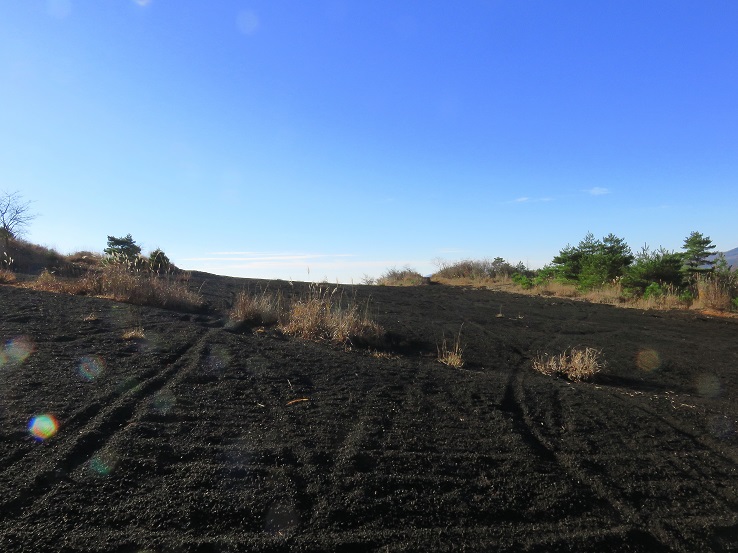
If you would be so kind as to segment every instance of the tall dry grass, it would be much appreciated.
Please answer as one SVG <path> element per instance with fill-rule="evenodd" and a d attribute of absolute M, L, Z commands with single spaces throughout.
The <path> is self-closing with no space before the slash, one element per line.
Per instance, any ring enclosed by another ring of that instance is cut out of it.
<path fill-rule="evenodd" d="M 699 275 L 696 280 L 697 297 L 694 304 L 694 307 L 729 311 L 733 306 L 733 298 L 738 292 L 736 289 L 736 277 L 732 275 L 723 277 L 719 275 Z"/>
<path fill-rule="evenodd" d="M 281 294 L 274 295 L 265 290 L 257 294 L 253 294 L 243 289 L 236 297 L 230 312 L 229 316 L 232 321 L 239 323 L 269 325 L 276 324 L 280 319 L 282 299 Z"/>
<path fill-rule="evenodd" d="M 348 345 L 376 345 L 381 343 L 384 335 L 384 329 L 370 318 L 367 305 L 361 308 L 356 302 L 345 299 L 338 286 L 332 289 L 313 285 L 305 297 L 293 301 L 286 310 L 284 321 L 280 323 L 280 328 L 286 334 L 309 340 L 326 341 Z"/>
<path fill-rule="evenodd" d="M 200 310 L 204 304 L 201 296 L 188 288 L 189 275 L 185 273 L 179 274 L 170 273 L 162 275 L 138 268 L 134 265 L 121 262 L 107 262 L 99 268 L 89 270 L 80 278 L 65 278 L 46 271 L 25 286 L 33 289 L 59 293 L 97 296 L 131 304 L 153 306 L 177 310 Z"/>
<path fill-rule="evenodd" d="M 444 334 L 444 336 L 440 345 L 437 346 L 438 361 L 446 365 L 455 368 L 463 368 L 464 364 L 463 355 L 463 349 L 461 343 L 461 328 L 459 332 L 451 345 L 450 346 Z"/>

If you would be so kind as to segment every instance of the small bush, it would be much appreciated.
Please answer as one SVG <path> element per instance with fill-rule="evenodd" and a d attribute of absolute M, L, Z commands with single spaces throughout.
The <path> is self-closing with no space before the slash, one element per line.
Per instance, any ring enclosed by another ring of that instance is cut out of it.
<path fill-rule="evenodd" d="M 435 273 L 434 277 L 449 280 L 473 281 L 494 279 L 501 278 L 508 278 L 515 272 L 521 273 L 526 269 L 522 264 L 514 266 L 509 263 L 499 256 L 492 260 L 463 260 L 453 263 L 449 263 L 438 261 L 439 270 Z"/>
<path fill-rule="evenodd" d="M 645 289 L 643 295 L 644 299 L 654 298 L 656 299 L 664 296 L 664 290 L 662 286 L 655 282 L 651 282 Z"/>
<path fill-rule="evenodd" d="M 519 273 L 514 273 L 511 278 L 513 282 L 522 288 L 527 290 L 533 288 L 534 284 L 533 280 L 529 277 L 523 274 Z"/>
<path fill-rule="evenodd" d="M 602 352 L 593 348 L 588 347 L 583 349 L 579 348 L 572 348 L 558 355 L 550 356 L 546 354 L 536 357 L 533 362 L 533 368 L 540 373 L 547 375 L 562 375 L 572 381 L 579 381 L 591 379 L 597 373 L 604 368 L 605 362 L 599 359 Z"/>
<path fill-rule="evenodd" d="M 173 265 L 168 257 L 161 249 L 158 248 L 149 254 L 148 261 L 149 266 L 152 271 L 158 274 L 166 273 L 175 270 L 175 266 Z"/>
<path fill-rule="evenodd" d="M 381 277 L 376 280 L 376 284 L 387 286 L 415 286 L 423 284 L 425 282 L 425 278 L 419 273 L 413 269 L 406 267 L 404 269 L 400 270 L 393 268 L 386 271 Z"/>

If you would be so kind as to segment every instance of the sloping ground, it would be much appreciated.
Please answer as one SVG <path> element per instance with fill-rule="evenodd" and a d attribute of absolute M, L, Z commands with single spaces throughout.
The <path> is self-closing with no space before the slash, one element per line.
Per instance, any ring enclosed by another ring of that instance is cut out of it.
<path fill-rule="evenodd" d="M 357 287 L 344 293 L 359 302 L 371 298 L 370 310 L 390 333 L 397 355 L 389 358 L 286 338 L 274 330 L 230 332 L 219 315 L 193 315 L 0 286 L 0 439 L 0 551 L 131 552 L 338 551 L 738 551 L 738 324 L 734 321 L 683 313 L 641 312 L 585 303 L 437 286 L 411 288 Z M 609 366 L 594 382 L 574 384 L 533 373 L 529 362 L 537 352 L 557 353 L 575 344 L 601 348 Z M 195 273 L 190 284 L 200 288 L 214 310 L 224 309 L 236 291 L 264 284 Z M 461 329 L 467 369 L 450 369 L 435 360 L 436 343 Z M 28 433 L 29 420 L 44 413 L 58 420 L 57 434 L 39 442 Z M 301 284 L 271 283 L 288 295 L 305 292 Z M 123 339 L 124 331 L 143 327 L 145 338 Z"/>

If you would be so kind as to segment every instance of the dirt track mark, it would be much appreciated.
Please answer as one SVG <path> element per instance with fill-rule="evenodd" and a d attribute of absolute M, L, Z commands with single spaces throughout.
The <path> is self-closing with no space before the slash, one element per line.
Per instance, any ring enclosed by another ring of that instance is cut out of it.
<path fill-rule="evenodd" d="M 641 470 L 648 467 L 653 476 L 669 469 L 671 481 L 675 477 L 689 487 L 694 479 L 696 467 L 693 463 L 660 459 L 656 460 L 644 459 L 640 467 L 634 465 L 635 461 L 627 457 L 628 444 L 624 442 L 620 451 L 600 452 L 596 436 L 607 429 L 581 429 L 587 436 L 580 437 L 576 443 L 585 447 L 583 451 L 567 451 L 565 440 L 567 420 L 561 400 L 546 402 L 550 406 L 557 406 L 559 413 L 547 413 L 544 420 L 534 418 L 531 409 L 536 405 L 535 396 L 525 397 L 522 372 L 516 378 L 514 383 L 516 402 L 521 408 L 525 423 L 538 442 L 555 456 L 559 464 L 570 476 L 587 484 L 599 498 L 610 503 L 622 519 L 651 534 L 665 548 L 683 551 L 684 535 L 687 518 L 697 522 L 696 528 L 702 528 L 699 515 L 689 514 L 684 510 L 670 514 L 664 511 L 664 504 L 654 503 L 658 488 L 651 490 L 651 486 L 657 485 L 658 481 L 643 480 L 643 485 L 649 485 L 646 492 L 637 492 Z M 735 524 L 736 519 L 724 518 L 721 523 L 715 515 L 706 514 L 711 508 L 713 513 L 727 513 L 735 511 L 735 502 L 715 485 L 710 485 L 714 501 L 706 510 L 704 522 L 709 520 L 712 527 Z M 587 397 L 587 408 L 598 411 L 597 415 L 592 415 L 593 420 L 608 421 L 606 406 L 602 405 L 602 398 Z M 629 463 L 618 470 L 600 468 L 601 464 L 621 466 L 617 457 L 624 453 Z M 678 439 L 684 438 L 683 433 L 676 428 Z M 639 421 L 639 428 L 648 426 L 643 421 Z M 709 454 L 699 461 L 709 461 Z M 670 437 L 661 438 L 669 444 Z M 702 475 L 699 482 L 705 482 L 706 478 Z M 690 536 L 690 541 L 696 540 L 697 536 Z M 693 506 L 695 512 L 702 507 Z M 621 480 L 615 480 L 620 472 Z M 629 435 L 627 439 L 638 439 Z M 626 436 L 628 430 L 622 430 Z"/>
<path fill-rule="evenodd" d="M 74 415 L 74 420 L 82 420 L 88 417 L 95 417 L 80 430 L 78 435 L 58 453 L 57 459 L 52 466 L 43 469 L 36 473 L 27 485 L 14 489 L 14 496 L 6 499 L 0 506 L 0 511 L 5 515 L 17 516 L 20 510 L 36 501 L 57 483 L 68 478 L 73 471 L 93 457 L 95 452 L 103 448 L 108 441 L 129 423 L 138 406 L 164 387 L 180 369 L 179 361 L 188 351 L 201 342 L 203 332 L 199 332 L 197 336 L 164 358 L 165 363 L 170 365 L 160 372 L 153 369 L 144 374 L 145 380 L 129 391 L 125 391 L 116 399 L 115 394 L 83 409 Z M 100 405 L 107 399 L 113 402 L 109 407 L 100 409 Z"/>

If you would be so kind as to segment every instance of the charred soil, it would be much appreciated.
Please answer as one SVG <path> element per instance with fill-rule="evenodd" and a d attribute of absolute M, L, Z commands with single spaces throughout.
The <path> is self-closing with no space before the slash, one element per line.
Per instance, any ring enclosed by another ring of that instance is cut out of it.
<path fill-rule="evenodd" d="M 738 551 L 738 321 L 685 312 L 645 312 L 566 300 L 433 285 L 404 288 L 366 286 L 342 287 L 346 298 L 364 303 L 389 336 L 381 351 L 298 340 L 271 328 L 233 327 L 224 315 L 237 292 L 265 288 L 268 283 L 194 273 L 189 284 L 208 301 L 208 312 L 185 313 L 0 285 L 0 550 L 11 552 L 80 552 L 401 551 Z M 574 383 L 536 373 L 530 367 L 536 354 L 557 354 L 575 345 L 599 349 L 608 366 L 590 382 Z M 465 367 L 456 370 L 437 362 L 437 344 L 461 332 Z M 274 282 L 267 286 L 288 296 L 305 293 L 306 284 Z M 45 424 L 28 431 L 33 418 L 46 415 Z"/>

